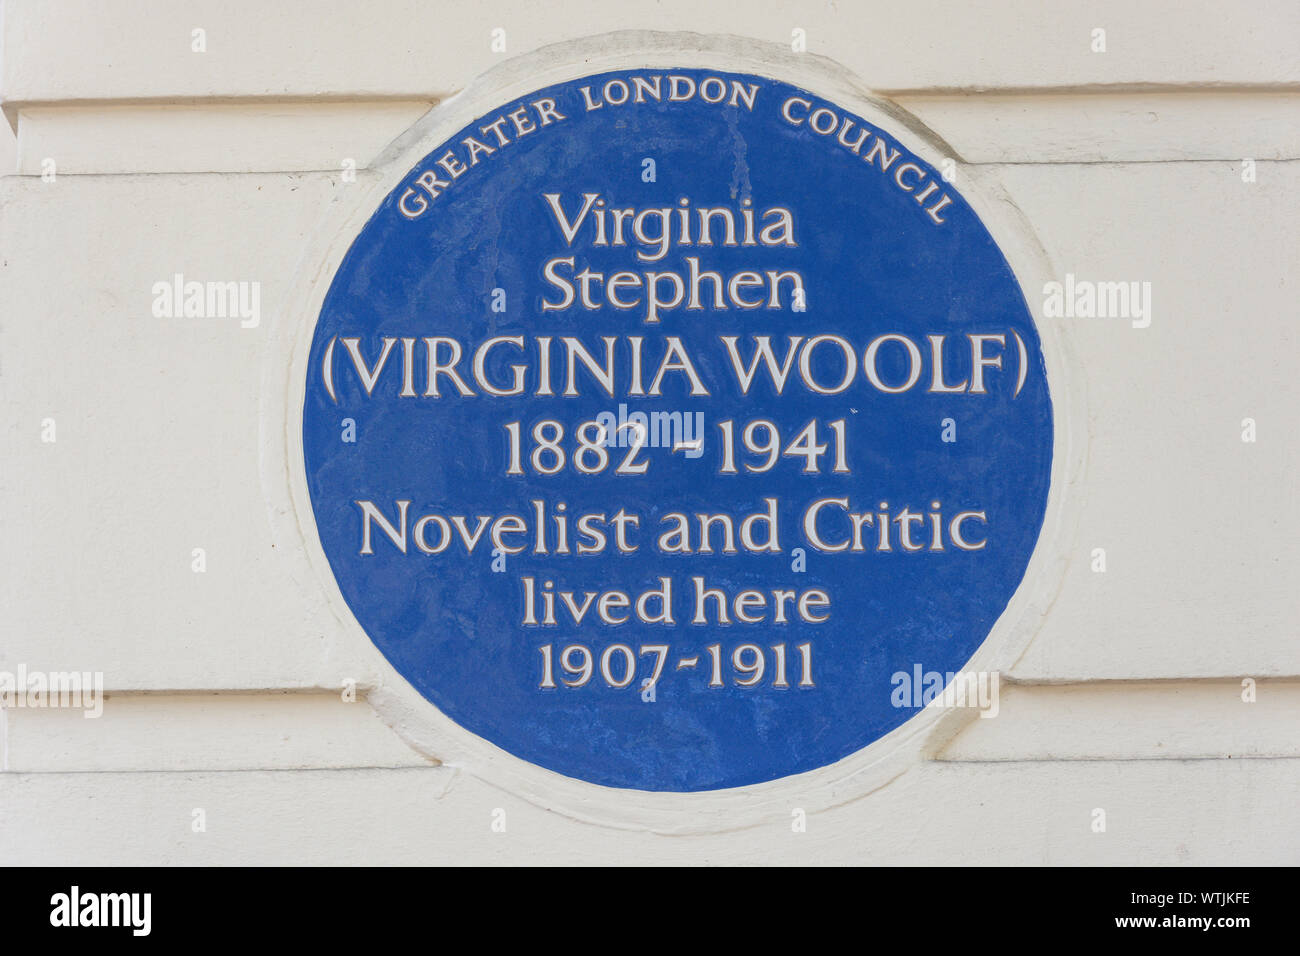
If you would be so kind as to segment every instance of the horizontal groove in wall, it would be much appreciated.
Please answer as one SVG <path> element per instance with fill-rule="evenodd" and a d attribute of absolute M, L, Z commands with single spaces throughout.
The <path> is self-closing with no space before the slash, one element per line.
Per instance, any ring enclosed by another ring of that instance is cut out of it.
<path fill-rule="evenodd" d="M 1105 681 L 1071 684 L 1041 684 L 1001 683 L 995 705 L 984 708 L 992 717 L 975 716 L 935 757 L 940 761 L 991 762 L 1104 760 L 1300 758 L 1300 679 L 1237 679 L 1194 681 Z"/>
<path fill-rule="evenodd" d="M 6 771 L 22 773 L 176 772 L 430 767 L 438 764 L 411 750 L 372 710 L 361 696 L 349 703 L 339 692 L 240 692 L 208 693 L 108 693 L 99 707 L 7 708 Z M 1221 680 L 1103 681 L 1072 684 L 1023 684 L 1001 681 L 995 697 L 978 703 L 991 717 L 974 716 L 933 758 L 941 762 L 969 763 L 1300 758 L 1300 743 L 1293 731 L 1300 723 L 1300 679 L 1258 681 L 1253 685 L 1254 702 L 1244 701 L 1242 680 Z"/>
<path fill-rule="evenodd" d="M 830 58 L 878 89 L 908 89 L 962 86 L 1017 88 L 1032 84 L 1054 85 L 1210 83 L 1252 84 L 1300 80 L 1294 50 L 1297 19 L 1295 0 L 1261 0 L 1227 10 L 1215 4 L 1099 0 L 1086 4 L 953 4 L 944 0 L 913 0 L 904 14 L 885 0 L 793 5 L 756 3 L 736 8 L 690 0 L 661 0 L 653 4 L 610 3 L 606 0 L 569 0 L 560 12 L 517 0 L 444 0 L 433 8 L 424 0 L 378 0 L 369 4 L 331 5 L 324 16 L 318 0 L 180 2 L 131 5 L 93 0 L 6 0 L 0 86 L 8 97 L 28 100 L 90 95 L 134 96 L 179 93 L 314 93 L 354 85 L 379 92 L 448 88 L 515 56 L 544 48 L 570 48 L 576 34 L 594 38 L 618 32 L 652 52 L 657 30 L 723 43 L 736 34 L 794 62 L 808 55 Z"/>
<path fill-rule="evenodd" d="M 18 112 L 17 173 L 40 176 L 51 167 L 60 175 L 171 172 L 288 172 L 322 170 L 347 171 L 367 168 L 377 154 L 434 105 L 428 100 L 282 101 L 188 105 L 143 104 L 103 106 L 69 105 L 25 108 Z"/>
<path fill-rule="evenodd" d="M 342 693 L 265 693 L 105 694 L 98 706 L 92 693 L 89 701 L 72 699 L 81 706 L 7 708 L 6 771 L 22 773 L 284 770 L 427 767 L 438 765 L 410 749 L 379 717 L 359 693 L 353 701 L 345 700 Z"/>
<path fill-rule="evenodd" d="M 1149 162 L 1199 160 L 1280 160 L 1300 157 L 1300 92 L 1198 92 L 1193 93 L 1127 92 L 1098 95 L 1083 93 L 1040 94 L 936 95 L 899 96 L 895 100 L 951 145 L 959 158 L 970 163 Z"/>
<path fill-rule="evenodd" d="M 65 175 L 150 173 L 338 171 L 367 168 L 380 151 L 435 104 L 432 99 L 337 97 L 57 103 L 17 105 L 17 173 L 40 176 L 51 168 Z M 956 94 L 936 92 L 894 94 L 899 106 L 915 115 L 951 147 L 957 161 L 972 164 L 1061 164 L 1065 163 L 1284 160 L 1300 158 L 1300 91 L 1198 91 L 1117 91 Z"/>

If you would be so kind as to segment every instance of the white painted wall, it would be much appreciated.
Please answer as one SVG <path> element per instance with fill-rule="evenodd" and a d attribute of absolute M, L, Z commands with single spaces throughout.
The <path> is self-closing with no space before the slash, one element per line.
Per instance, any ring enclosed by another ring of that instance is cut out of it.
<path fill-rule="evenodd" d="M 549 14 L 540 4 L 489 2 L 262 3 L 5 1 L 0 52 L 0 382 L 4 466 L 0 473 L 0 669 L 104 671 L 110 697 L 98 721 L 64 710 L 10 710 L 0 716 L 0 857 L 11 863 L 472 862 L 1300 863 L 1300 579 L 1300 376 L 1294 287 L 1300 240 L 1300 6 L 1284 0 L 1231 9 L 1215 3 L 939 4 L 744 4 L 567 2 Z M 261 281 L 264 317 L 286 308 L 304 274 L 304 253 L 345 194 L 378 181 L 385 144 L 506 57 L 627 27 L 744 36 L 787 57 L 791 29 L 805 29 L 810 47 L 924 122 L 973 179 L 995 178 L 1035 235 L 1054 274 L 1152 282 L 1155 319 L 1147 330 L 1096 320 L 1058 320 L 1079 377 L 1070 383 L 1083 459 L 1066 504 L 1066 569 L 1004 691 L 999 718 L 944 726 L 890 783 L 866 795 L 850 788 L 792 834 L 789 807 L 735 814 L 713 806 L 693 820 L 638 813 L 634 798 L 605 792 L 558 808 L 465 760 L 413 750 L 396 709 L 380 707 L 395 678 L 376 652 L 348 639 L 298 555 L 282 553 L 265 481 L 266 363 L 272 325 L 190 324 L 153 318 L 151 284 L 172 275 Z M 507 56 L 489 51 L 491 28 L 507 30 Z M 360 683 L 358 703 L 340 700 L 343 679 Z M 1256 703 L 1241 701 L 1243 677 L 1258 680 Z M 206 30 L 207 53 L 191 53 L 192 29 Z M 191 572 L 194 547 L 206 549 L 207 573 Z M 1107 573 L 1089 568 L 1096 547 L 1107 549 Z M 1093 29 L 1106 30 L 1107 52 L 1091 52 Z M 1107 832 L 1092 832 L 1093 809 L 1106 809 Z M 1258 441 L 1240 440 L 1246 417 L 1257 421 Z M 494 809 L 507 811 L 506 833 L 491 830 Z M 346 158 L 360 167 L 356 184 L 340 176 Z M 41 441 L 51 417 L 58 441 Z"/>

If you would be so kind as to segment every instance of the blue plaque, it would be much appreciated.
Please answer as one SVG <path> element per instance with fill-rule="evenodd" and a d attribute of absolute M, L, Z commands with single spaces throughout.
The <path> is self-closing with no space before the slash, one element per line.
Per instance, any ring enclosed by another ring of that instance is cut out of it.
<path fill-rule="evenodd" d="M 1039 339 L 1015 275 L 985 227 L 949 181 L 884 130 L 811 93 L 766 77 L 689 69 L 615 71 L 546 88 L 485 114 L 429 153 L 386 198 L 352 243 L 326 294 L 310 351 L 303 420 L 305 464 L 316 528 L 343 597 L 365 632 L 404 678 L 458 725 L 528 762 L 596 785 L 654 791 L 705 791 L 755 784 L 821 768 L 863 749 L 917 713 L 894 694 L 896 673 L 960 671 L 986 638 L 1024 576 L 1044 519 L 1053 447 L 1053 416 Z"/>

